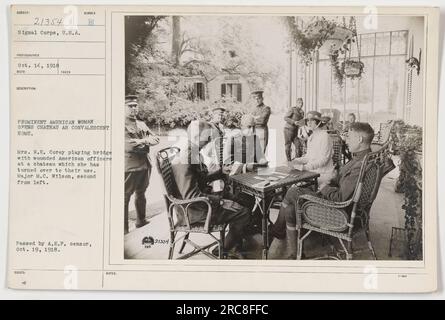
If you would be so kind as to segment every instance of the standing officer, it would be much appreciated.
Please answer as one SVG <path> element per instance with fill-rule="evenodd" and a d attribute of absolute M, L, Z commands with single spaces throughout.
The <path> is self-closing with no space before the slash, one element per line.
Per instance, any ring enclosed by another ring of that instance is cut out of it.
<path fill-rule="evenodd" d="M 124 200 L 125 198 L 124 213 L 125 218 L 124 225 L 124 230 L 125 234 L 129 232 L 128 209 L 130 198 L 135 193 L 135 204 L 137 216 L 136 228 L 139 228 L 147 224 L 146 217 L 146 201 L 145 192 L 148 186 L 151 172 L 151 162 L 149 156 L 150 147 L 159 143 L 159 138 L 152 133 L 144 122 L 137 119 L 138 111 L 137 95 L 128 95 L 125 99 L 126 114 L 125 125 L 125 189 Z"/>
<path fill-rule="evenodd" d="M 254 110 L 252 114 L 254 118 L 255 122 L 255 129 L 256 133 L 260 139 L 263 149 L 264 153 L 266 153 L 266 149 L 268 144 L 268 136 L 269 134 L 268 129 L 268 125 L 269 118 L 271 114 L 271 107 L 264 105 L 263 100 L 263 90 L 258 90 L 253 92 L 252 91 L 252 95 L 255 100 L 257 105 Z"/>
<path fill-rule="evenodd" d="M 349 113 L 348 115 L 348 119 L 346 123 L 345 124 L 343 131 L 344 133 L 348 132 L 351 125 L 356 122 L 356 117 L 354 113 Z"/>
<path fill-rule="evenodd" d="M 298 137 L 299 121 L 304 118 L 304 111 L 302 110 L 303 104 L 303 98 L 298 98 L 295 106 L 290 108 L 285 115 L 284 119 L 285 121 L 284 132 L 285 146 L 285 150 L 287 161 L 292 161 L 292 144 L 294 144 L 295 150 L 295 157 L 297 158 L 302 156 L 302 147 L 300 141 Z"/>

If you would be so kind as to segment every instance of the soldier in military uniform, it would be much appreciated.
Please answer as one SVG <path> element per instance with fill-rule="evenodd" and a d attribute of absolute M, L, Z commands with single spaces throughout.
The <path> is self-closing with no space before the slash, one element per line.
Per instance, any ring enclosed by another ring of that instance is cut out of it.
<path fill-rule="evenodd" d="M 222 154 L 225 131 L 223 123 L 223 118 L 225 114 L 226 110 L 221 107 L 217 107 L 211 110 L 211 119 L 208 124 L 212 127 L 212 141 L 204 147 L 201 153 L 204 158 L 204 162 L 208 167 L 209 171 L 213 172 L 214 171 L 221 170 L 222 160 Z"/>
<path fill-rule="evenodd" d="M 266 153 L 266 149 L 268 144 L 268 138 L 269 134 L 268 129 L 268 124 L 269 118 L 271 114 L 271 108 L 263 103 L 263 90 L 259 90 L 252 92 L 252 95 L 255 100 L 257 104 L 252 114 L 254 116 L 255 124 L 255 131 L 260 139 L 263 149 L 264 153 Z"/>
<path fill-rule="evenodd" d="M 248 209 L 229 199 L 225 199 L 222 194 L 207 193 L 206 188 L 207 183 L 213 179 L 208 173 L 202 161 L 202 154 L 199 152 L 213 139 L 212 127 L 208 122 L 196 120 L 190 123 L 187 131 L 188 141 L 183 141 L 178 144 L 180 151 L 172 160 L 172 172 L 180 195 L 182 199 L 193 199 L 201 197 L 207 197 L 210 201 L 212 208 L 211 224 L 220 224 L 227 223 L 229 226 L 229 231 L 226 236 L 224 250 L 226 256 L 229 251 L 242 244 L 243 232 L 248 222 L 251 213 Z M 189 221 L 192 225 L 206 222 L 208 206 L 202 202 L 197 202 L 192 204 L 188 208 L 188 217 Z M 179 223 L 185 223 L 185 217 L 179 214 L 178 218 Z M 217 255 L 217 248 L 212 253 Z"/>
<path fill-rule="evenodd" d="M 354 113 L 349 113 L 348 116 L 348 121 L 347 121 L 343 130 L 344 133 L 349 131 L 351 125 L 355 123 L 356 121 L 356 117 Z"/>
<path fill-rule="evenodd" d="M 298 137 L 299 121 L 303 119 L 304 115 L 304 111 L 302 110 L 303 104 L 303 99 L 298 97 L 296 106 L 290 108 L 286 113 L 284 118 L 285 122 L 284 131 L 285 146 L 285 150 L 287 161 L 292 161 L 292 144 L 294 144 L 295 150 L 295 157 L 297 158 L 302 156 L 302 147 L 300 139 Z"/>
<path fill-rule="evenodd" d="M 222 191 L 225 185 L 225 178 L 222 172 L 223 156 L 223 152 L 225 129 L 223 122 L 226 110 L 225 108 L 221 107 L 216 107 L 211 110 L 211 117 L 209 124 L 211 127 L 212 137 L 212 141 L 205 146 L 201 151 L 201 155 L 203 156 L 203 162 L 207 167 L 210 175 L 211 174 L 222 179 L 216 179 L 212 182 L 211 186 L 214 192 L 218 192 Z"/>
<path fill-rule="evenodd" d="M 148 186 L 152 167 L 149 155 L 150 147 L 159 143 L 159 138 L 152 133 L 144 122 L 137 119 L 139 110 L 136 96 L 132 95 L 128 95 L 125 99 L 126 114 L 125 125 L 125 194 L 124 217 L 125 215 L 124 228 L 125 235 L 129 231 L 128 210 L 130 198 L 134 193 L 135 197 L 135 204 L 137 216 L 136 227 L 139 228 L 147 224 L 146 217 L 146 200 L 145 193 Z"/>

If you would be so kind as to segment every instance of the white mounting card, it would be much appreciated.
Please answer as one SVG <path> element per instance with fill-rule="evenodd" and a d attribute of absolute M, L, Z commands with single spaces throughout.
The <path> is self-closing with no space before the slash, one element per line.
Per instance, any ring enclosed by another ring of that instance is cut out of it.
<path fill-rule="evenodd" d="M 437 119 L 439 31 L 439 8 L 424 7 L 146 6 L 64 6 L 12 5 L 10 11 L 11 147 L 8 276 L 8 286 L 17 289 L 325 292 L 431 292 L 437 289 Z M 303 172 L 293 175 L 288 167 L 291 160 Z M 263 191 L 254 186 L 261 181 L 271 182 Z"/>

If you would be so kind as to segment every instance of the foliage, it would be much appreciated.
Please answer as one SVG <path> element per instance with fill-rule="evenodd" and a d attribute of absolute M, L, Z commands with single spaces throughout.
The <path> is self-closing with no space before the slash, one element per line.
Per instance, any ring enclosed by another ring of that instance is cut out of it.
<path fill-rule="evenodd" d="M 422 229 L 422 165 L 418 155 L 422 148 L 422 127 L 407 125 L 399 119 L 395 124 L 393 132 L 391 134 L 393 140 L 395 152 L 399 154 L 400 158 L 400 175 L 396 185 L 396 191 L 404 193 L 404 203 L 402 207 L 405 211 L 405 229 L 407 233 L 408 244 L 407 247 L 407 258 L 413 260 L 422 258 L 422 245 L 421 241 Z"/>
<path fill-rule="evenodd" d="M 154 54 L 155 46 L 157 39 L 157 34 L 154 32 L 160 22 L 165 19 L 165 16 L 125 16 L 125 68 L 126 90 L 127 93 L 131 93 L 131 89 L 127 85 L 131 73 L 133 72 L 135 59 L 143 52 Z"/>
<path fill-rule="evenodd" d="M 360 79 L 362 75 L 364 68 L 364 63 L 361 61 L 356 60 L 352 59 L 347 59 L 342 63 L 346 77 L 352 79 L 356 79 L 356 78 Z"/>
<path fill-rule="evenodd" d="M 216 107 L 220 106 L 226 109 L 224 124 L 227 128 L 239 128 L 241 117 L 245 114 L 250 112 L 249 107 L 232 99 L 222 99 L 213 103 L 206 101 L 191 101 L 186 99 L 178 98 L 173 103 L 166 106 L 162 110 L 152 105 L 148 99 L 140 105 L 140 118 L 145 121 L 150 125 L 158 125 L 165 128 L 184 128 L 188 126 L 191 121 L 199 119 L 210 120 L 211 116 L 209 111 Z"/>
<path fill-rule="evenodd" d="M 223 104 L 227 110 L 226 127 L 238 127 L 241 116 L 247 112 L 247 107 L 229 99 L 222 99 L 218 101 L 209 101 L 208 92 L 208 83 L 221 74 L 236 74 L 246 79 L 251 88 L 261 87 L 264 82 L 274 83 L 274 79 L 283 74 L 274 64 L 268 64 L 258 55 L 252 54 L 257 50 L 252 40 L 245 37 L 250 32 L 243 32 L 242 25 L 224 18 L 211 19 L 218 24 L 216 36 L 209 37 L 208 30 L 202 30 L 202 17 L 178 17 L 174 20 L 170 17 L 147 17 L 140 16 L 126 18 L 126 78 L 126 93 L 139 95 L 140 116 L 149 123 L 168 128 L 185 127 L 194 119 L 208 117 L 207 112 L 217 104 Z M 200 78 L 204 85 L 205 101 L 197 100 L 192 87 L 191 77 Z M 177 42 L 177 49 L 170 51 L 172 36 Z"/>
<path fill-rule="evenodd" d="M 340 88 L 343 86 L 345 78 L 356 79 L 360 79 L 364 71 L 364 63 L 361 61 L 349 58 L 347 58 L 347 52 L 350 52 L 349 46 L 357 41 L 357 40 L 353 38 L 347 40 L 343 46 L 336 50 L 331 51 L 329 55 L 330 61 L 334 71 L 334 76 L 337 82 L 338 87 Z M 342 62 L 340 64 L 339 57 L 341 53 L 344 57 Z"/>
<path fill-rule="evenodd" d="M 324 17 L 322 17 L 309 24 L 304 28 L 298 25 L 298 22 L 292 17 L 288 17 L 288 24 L 294 41 L 298 47 L 298 55 L 307 66 L 313 61 L 313 53 L 321 47 L 328 38 L 334 34 L 338 24 L 334 21 L 328 20 Z"/>
<path fill-rule="evenodd" d="M 332 68 L 333 68 L 334 76 L 337 82 L 338 87 L 340 88 L 343 86 L 344 78 L 344 73 L 345 65 L 338 60 L 340 52 L 339 50 L 335 50 L 337 51 L 332 52 L 329 56 Z"/>
<path fill-rule="evenodd" d="M 422 128 L 418 126 L 405 124 L 403 120 L 396 120 L 393 127 L 391 133 L 392 149 L 395 154 L 399 154 L 402 152 L 421 152 L 422 150 L 423 141 L 422 136 L 423 132 Z"/>
<path fill-rule="evenodd" d="M 294 18 L 289 17 L 288 21 L 293 39 L 298 48 L 298 53 L 304 64 L 309 65 L 313 60 L 313 53 L 321 48 L 326 41 L 335 36 L 336 33 L 343 34 L 341 39 L 336 39 L 343 42 L 337 47 L 330 47 L 329 57 L 336 81 L 339 88 L 343 86 L 345 77 L 353 79 L 361 77 L 363 71 L 364 65 L 361 61 L 356 61 L 347 57 L 347 53 L 350 52 L 350 46 L 357 42 L 356 22 L 354 17 L 350 18 L 349 26 L 347 26 L 344 18 L 342 24 L 332 20 L 328 20 L 324 17 L 318 18 L 314 21 L 310 23 L 304 28 L 298 25 Z M 350 68 L 358 68 L 358 74 L 347 74 L 344 70 Z M 343 56 L 343 61 L 340 63 L 340 56 Z M 348 35 L 348 30 L 350 34 Z"/>

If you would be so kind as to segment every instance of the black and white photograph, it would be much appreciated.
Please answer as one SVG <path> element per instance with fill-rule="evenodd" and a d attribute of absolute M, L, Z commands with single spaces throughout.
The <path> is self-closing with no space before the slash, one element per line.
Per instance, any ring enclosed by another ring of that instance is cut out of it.
<path fill-rule="evenodd" d="M 349 299 L 347 293 L 364 293 L 363 298 L 396 295 L 434 293 L 443 295 L 441 283 L 443 225 L 440 212 L 442 118 L 440 104 L 444 24 L 439 22 L 443 9 L 427 4 L 417 6 L 363 3 L 359 5 L 277 3 L 261 4 L 249 0 L 245 3 L 201 4 L 10 5 L 6 10 L 11 17 L 7 23 L 9 82 L 10 114 L 6 116 L 9 143 L 8 160 L 7 228 L 4 241 L 8 290 L 107 291 L 123 291 L 121 296 L 132 297 L 133 291 L 182 294 L 209 299 L 212 293 L 248 299 L 259 293 L 265 301 L 259 304 L 232 304 L 228 299 L 214 308 L 181 300 L 174 308 L 173 315 L 256 314 L 274 313 L 268 300 L 295 294 L 302 298 L 316 294 Z"/>
<path fill-rule="evenodd" d="M 225 260 L 391 260 L 420 261 L 424 259 L 424 240 L 422 202 L 425 107 L 425 17 L 412 15 L 228 15 L 139 15 L 124 16 L 125 40 L 125 93 L 120 103 L 125 110 L 125 146 L 124 201 L 121 222 L 124 260 L 220 259 Z"/>

